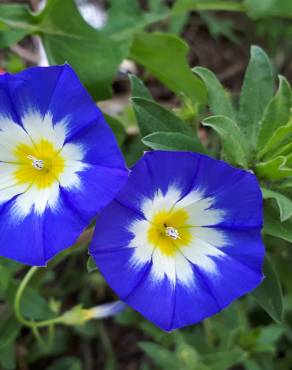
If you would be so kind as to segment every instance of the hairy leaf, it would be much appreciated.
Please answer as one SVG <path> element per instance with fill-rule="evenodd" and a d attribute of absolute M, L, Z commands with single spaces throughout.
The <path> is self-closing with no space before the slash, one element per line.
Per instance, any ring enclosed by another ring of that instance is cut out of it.
<path fill-rule="evenodd" d="M 258 176 L 267 179 L 275 181 L 285 179 L 291 176 L 292 176 L 292 167 L 288 167 L 287 158 L 288 157 L 281 156 L 274 158 L 265 162 L 262 162 L 257 164 L 255 169 Z"/>
<path fill-rule="evenodd" d="M 266 199 L 273 199 L 276 201 L 279 208 L 280 214 L 280 221 L 284 221 L 288 219 L 292 216 L 292 200 L 287 197 L 279 192 L 268 189 L 262 187 L 263 198 Z"/>
<path fill-rule="evenodd" d="M 262 49 L 256 46 L 252 46 L 251 51 L 251 58 L 245 74 L 244 81 L 240 97 L 239 120 L 239 124 L 242 130 L 246 135 L 252 146 L 256 146 L 258 131 L 260 126 L 259 125 L 267 105 L 271 100 L 273 93 L 273 74 L 271 65 L 269 59 Z"/>
<path fill-rule="evenodd" d="M 223 115 L 235 121 L 235 114 L 229 94 L 225 91 L 222 85 L 215 75 L 211 71 L 206 68 L 200 67 L 195 67 L 192 71 L 200 77 L 203 81 L 207 89 L 208 95 L 208 103 L 213 114 L 214 115 Z"/>
<path fill-rule="evenodd" d="M 234 121 L 229 118 L 225 116 L 213 116 L 207 118 L 203 120 L 202 125 L 211 127 L 218 133 L 222 140 L 223 148 L 226 158 L 232 163 L 247 167 L 247 145 L 244 137 L 241 132 L 239 128 Z"/>
<path fill-rule="evenodd" d="M 132 97 L 139 97 L 144 98 L 149 100 L 153 100 L 151 94 L 144 84 L 142 80 L 140 80 L 137 76 L 130 74 L 129 77 L 131 85 L 131 93 Z"/>
<path fill-rule="evenodd" d="M 156 150 L 169 150 L 188 151 L 206 153 L 205 149 L 202 145 L 198 138 L 186 135 L 181 133 L 175 132 L 155 132 L 151 134 L 146 136 L 142 140 L 143 143 L 149 147 Z"/>
<path fill-rule="evenodd" d="M 140 129 L 142 136 L 145 136 L 151 133 L 159 131 L 184 132 L 186 131 L 184 122 L 178 117 L 162 106 L 153 101 L 147 99 L 136 97 L 131 98 L 131 99 Z"/>
<path fill-rule="evenodd" d="M 292 117 L 290 114 L 290 119 L 288 123 L 287 124 L 276 129 L 276 130 L 271 137 L 267 142 L 262 150 L 259 152 L 258 157 L 260 158 L 270 151 L 273 151 L 278 149 L 282 149 L 284 144 L 288 142 L 288 145 L 291 141 L 292 135 Z M 274 152 L 273 155 L 271 156 L 274 156 Z"/>
<path fill-rule="evenodd" d="M 270 102 L 264 114 L 261 124 L 259 133 L 257 149 L 260 150 L 264 148 L 273 135 L 276 129 L 288 123 L 290 115 L 290 111 L 292 104 L 292 100 L 291 89 L 289 83 L 283 76 L 279 76 L 280 84 L 277 93 Z"/>
<path fill-rule="evenodd" d="M 270 315 L 272 319 L 281 324 L 283 313 L 282 292 L 280 283 L 277 275 L 269 259 L 266 257 L 264 264 L 264 272 L 265 278 L 259 287 L 255 289 L 252 293 L 253 296 L 259 305 Z"/>
<path fill-rule="evenodd" d="M 278 212 L 276 208 L 272 205 L 270 204 L 265 207 L 264 228 L 264 233 L 287 241 L 291 243 L 292 243 L 292 219 L 290 218 L 287 220 L 283 222 L 280 221 Z"/>

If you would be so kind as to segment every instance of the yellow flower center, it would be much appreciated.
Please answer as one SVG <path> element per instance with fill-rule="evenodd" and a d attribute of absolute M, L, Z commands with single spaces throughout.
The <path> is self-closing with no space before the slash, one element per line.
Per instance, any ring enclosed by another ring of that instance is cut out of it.
<path fill-rule="evenodd" d="M 151 220 L 151 224 L 148 230 L 148 241 L 156 247 L 160 249 L 162 253 L 168 256 L 173 256 L 181 246 L 186 246 L 190 244 L 192 237 L 190 231 L 190 226 L 187 222 L 189 218 L 188 214 L 183 208 L 178 210 L 172 210 L 170 211 L 162 210 L 156 213 Z"/>
<path fill-rule="evenodd" d="M 64 170 L 65 166 L 65 161 L 61 154 L 61 152 L 55 149 L 52 143 L 45 139 L 41 139 L 39 142 L 32 145 L 20 144 L 15 148 L 14 153 L 18 167 L 14 174 L 16 181 L 20 184 L 27 184 L 29 185 L 34 184 L 37 188 L 42 189 L 49 188 L 56 180 L 57 182 L 60 175 Z"/>

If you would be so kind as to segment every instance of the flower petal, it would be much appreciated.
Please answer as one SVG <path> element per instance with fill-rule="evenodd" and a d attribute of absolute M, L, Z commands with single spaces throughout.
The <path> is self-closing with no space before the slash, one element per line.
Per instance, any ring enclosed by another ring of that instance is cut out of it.
<path fill-rule="evenodd" d="M 263 280 L 262 267 L 264 255 L 264 249 L 261 237 L 262 213 L 261 194 L 255 176 L 245 171 L 239 170 L 223 163 L 199 154 L 175 152 L 159 152 L 145 153 L 145 155 L 133 168 L 128 182 L 115 199 L 99 216 L 90 250 L 99 268 L 114 291 L 127 303 L 164 330 L 171 330 L 195 323 L 220 311 L 234 300 L 255 288 Z M 173 235 L 168 235 L 165 231 L 170 226 L 177 232 Z M 154 242 L 149 236 L 149 232 L 153 227 L 156 232 Z M 163 249 L 162 244 L 167 243 L 167 249 Z"/>
<path fill-rule="evenodd" d="M 113 134 L 107 125 L 99 109 L 81 84 L 74 72 L 68 65 L 43 68 L 33 67 L 15 75 L 5 74 L 0 76 L 0 228 L 0 255 L 28 264 L 43 265 L 58 252 L 72 245 L 83 230 L 93 219 L 113 198 L 126 181 L 128 173 L 123 159 Z"/>

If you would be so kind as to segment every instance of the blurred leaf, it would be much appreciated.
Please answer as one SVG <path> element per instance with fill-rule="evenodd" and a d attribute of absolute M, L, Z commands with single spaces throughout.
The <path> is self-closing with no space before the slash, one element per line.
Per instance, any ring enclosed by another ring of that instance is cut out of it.
<path fill-rule="evenodd" d="M 6 370 L 11 370 L 16 369 L 16 363 L 15 348 L 13 343 L 10 343 L 10 344 L 0 349 L 0 363 L 2 368 Z"/>
<path fill-rule="evenodd" d="M 188 45 L 181 39 L 173 35 L 165 34 L 156 32 L 152 34 L 140 32 L 135 35 L 130 52 L 130 58 L 142 65 L 146 68 L 172 91 L 177 94 L 184 94 L 197 103 L 204 103 L 206 100 L 206 91 L 203 84 L 191 71 L 187 62 Z"/>
<path fill-rule="evenodd" d="M 285 180 L 276 186 L 280 189 L 288 190 L 292 190 L 292 179 L 291 177 L 289 178 L 286 180 Z"/>
<path fill-rule="evenodd" d="M 2 266 L 0 263 L 0 284 L 1 288 L 5 291 L 6 290 L 13 275 L 13 271 L 5 266 Z"/>
<path fill-rule="evenodd" d="M 273 93 L 273 71 L 269 59 L 263 50 L 256 46 L 251 46 L 251 57 L 245 75 L 240 98 L 239 119 L 239 124 L 242 130 L 246 135 L 252 146 L 256 145 L 258 131 L 260 126 L 259 125 L 267 105 L 271 100 Z"/>
<path fill-rule="evenodd" d="M 74 0 L 49 0 L 45 8 L 37 18 L 39 21 L 39 29 L 50 64 L 61 64 L 66 62 L 70 63 L 75 70 L 82 81 L 96 100 L 100 100 L 108 98 L 111 94 L 110 87 L 119 65 L 123 59 L 127 56 L 130 45 L 130 40 L 121 42 L 115 41 L 101 32 L 97 31 L 85 22 L 79 12 L 75 4 Z"/>
<path fill-rule="evenodd" d="M 208 103 L 210 107 L 211 111 L 213 115 L 221 115 L 226 116 L 235 121 L 235 114 L 229 94 L 225 91 L 222 85 L 215 75 L 211 71 L 206 68 L 200 67 L 196 67 L 191 70 L 200 77 L 203 81 L 207 89 L 208 95 Z"/>
<path fill-rule="evenodd" d="M 5 48 L 18 42 L 31 33 L 37 29 L 33 22 L 33 17 L 27 5 L 15 4 L 0 4 L 0 21 L 2 26 L 0 32 L 0 48 Z"/>
<path fill-rule="evenodd" d="M 173 34 L 177 36 L 181 35 L 183 30 L 189 19 L 189 15 L 187 12 L 180 15 L 174 16 L 172 16 L 169 20 L 169 22 L 167 32 Z"/>
<path fill-rule="evenodd" d="M 270 316 L 274 320 L 281 324 L 283 315 L 282 291 L 280 283 L 277 275 L 270 261 L 266 256 L 263 269 L 265 278 L 259 287 L 256 288 L 252 293 L 252 295 L 257 302 Z"/>
<path fill-rule="evenodd" d="M 157 344 L 149 342 L 141 342 L 140 341 L 139 346 L 145 353 L 149 355 L 156 365 L 162 368 L 163 369 L 173 370 L 177 370 L 178 368 L 176 357 L 173 352 L 172 352 Z"/>
<path fill-rule="evenodd" d="M 268 189 L 262 187 L 261 189 L 263 194 L 263 198 L 266 199 L 275 199 L 279 208 L 280 212 L 280 221 L 284 221 L 288 219 L 292 216 L 292 200 L 280 193 L 279 192 Z"/>
<path fill-rule="evenodd" d="M 145 145 L 142 143 L 140 135 L 136 135 L 131 137 L 130 138 L 130 139 L 126 141 L 122 148 L 125 159 L 128 167 L 132 167 L 141 157 L 146 149 Z"/>
<path fill-rule="evenodd" d="M 199 367 L 199 359 L 200 359 L 199 355 L 194 347 L 188 344 L 184 341 L 183 342 L 177 345 L 176 354 L 177 358 L 177 362 L 179 362 L 180 366 L 179 365 L 180 369 L 196 369 L 201 368 L 199 369 L 205 370 L 204 369 L 203 365 Z"/>
<path fill-rule="evenodd" d="M 292 105 L 292 100 L 291 89 L 288 81 L 283 77 L 279 76 L 280 85 L 276 94 L 268 105 L 263 117 L 260 127 L 259 135 L 258 140 L 258 150 L 262 150 L 260 155 L 262 155 L 266 152 L 265 147 L 267 143 L 277 128 L 286 124 L 289 120 L 290 113 L 290 109 Z"/>
<path fill-rule="evenodd" d="M 31 319 L 36 320 L 42 320 L 49 319 L 55 317 L 55 315 L 50 309 L 47 302 L 46 301 L 37 291 L 30 287 L 28 287 L 24 293 L 22 298 L 21 305 L 21 310 L 24 316 Z"/>
<path fill-rule="evenodd" d="M 132 74 L 130 74 L 129 77 L 131 85 L 131 96 L 134 97 L 139 97 L 144 98 L 149 100 L 153 100 L 151 94 L 144 84 L 142 80 L 141 80 L 136 76 Z"/>
<path fill-rule="evenodd" d="M 230 41 L 234 43 L 234 44 L 239 43 L 239 39 L 236 34 L 235 29 L 235 24 L 230 19 L 226 19 L 218 18 L 214 16 L 207 12 L 200 12 L 200 16 L 205 23 L 211 36 L 214 38 L 222 37 L 222 36 L 226 38 Z"/>
<path fill-rule="evenodd" d="M 274 324 L 272 325 L 270 325 L 261 329 L 260 334 L 258 340 L 257 339 L 258 344 L 265 345 L 274 345 L 280 338 L 283 334 L 284 333 L 284 329 L 283 326 Z"/>
<path fill-rule="evenodd" d="M 193 10 L 194 11 L 210 10 L 233 11 L 242 11 L 245 9 L 241 3 L 236 1 L 224 0 L 177 0 L 172 10 L 172 14 L 176 15 L 181 14 L 185 12 Z"/>
<path fill-rule="evenodd" d="M 148 135 L 143 138 L 142 142 L 149 147 L 156 150 L 170 150 L 187 151 L 203 153 L 206 153 L 206 151 L 197 137 L 193 136 L 193 137 L 180 133 L 176 132 L 155 132 Z"/>
<path fill-rule="evenodd" d="M 122 123 L 116 118 L 105 113 L 103 113 L 104 116 L 106 121 L 112 130 L 119 145 L 120 147 L 124 141 L 126 137 L 126 133 Z"/>
<path fill-rule="evenodd" d="M 48 304 L 44 298 L 39 294 L 37 290 L 32 287 L 27 287 L 24 292 L 21 301 L 21 311 L 24 316 L 30 319 L 35 320 L 44 320 L 52 318 L 56 316 L 51 310 Z M 13 302 L 17 286 L 12 284 L 9 294 L 9 302 Z"/>
<path fill-rule="evenodd" d="M 23 59 L 17 55 L 13 53 L 9 53 L 6 57 L 5 59 L 6 59 L 4 63 L 4 69 L 8 72 L 13 73 L 17 73 L 21 71 L 26 67 L 25 63 Z"/>
<path fill-rule="evenodd" d="M 181 132 L 185 132 L 185 123 L 178 117 L 162 106 L 155 102 L 147 99 L 136 97 L 131 98 L 133 106 L 137 119 L 142 136 L 155 132 L 160 131 Z"/>
<path fill-rule="evenodd" d="M 219 115 L 208 117 L 201 122 L 205 126 L 211 127 L 218 133 L 222 140 L 223 148 L 227 160 L 234 164 L 238 164 L 246 168 L 247 166 L 247 145 L 245 139 L 236 123 L 228 117 Z"/>
<path fill-rule="evenodd" d="M 82 370 L 82 365 L 79 359 L 75 357 L 65 357 L 55 361 L 52 365 L 51 365 L 45 370 Z"/>
<path fill-rule="evenodd" d="M 271 180 L 275 181 L 278 180 L 282 180 L 291 176 L 292 176 L 292 168 L 287 167 L 287 157 L 281 156 L 272 159 L 265 162 L 258 163 L 256 166 L 256 172 L 257 176 Z"/>
<path fill-rule="evenodd" d="M 246 354 L 242 351 L 238 349 L 233 349 L 229 351 L 219 352 L 220 351 L 210 354 L 206 355 L 202 357 L 203 362 L 209 366 L 210 366 L 210 369 L 215 370 L 223 370 L 228 369 L 233 366 L 237 364 L 239 364 L 246 358 Z"/>
<path fill-rule="evenodd" d="M 97 267 L 95 262 L 91 256 L 90 255 L 87 261 L 87 272 L 90 273 L 97 270 Z"/>
<path fill-rule="evenodd" d="M 10 316 L 8 320 L 7 318 L 4 323 L 0 326 L 0 350 L 7 346 L 14 341 L 18 334 L 20 330 L 20 325 L 19 323 L 14 316 Z"/>
<path fill-rule="evenodd" d="M 292 154 L 292 142 L 290 142 L 284 145 L 282 145 L 274 152 L 272 153 L 273 157 L 282 156 L 286 156 Z"/>
<path fill-rule="evenodd" d="M 289 219 L 283 222 L 280 221 L 278 212 L 276 208 L 270 204 L 267 204 L 265 208 L 264 227 L 264 232 L 268 235 L 274 236 L 292 243 L 292 218 Z"/>
<path fill-rule="evenodd" d="M 167 7 L 160 3 L 150 7 L 150 11 L 143 11 L 140 7 L 137 0 L 111 0 L 109 9 L 107 10 L 108 20 L 102 30 L 105 34 L 109 35 L 118 40 L 124 40 L 131 37 L 136 32 L 143 29 L 146 26 L 152 23 L 163 20 L 165 18 L 169 15 L 169 11 Z"/>
<path fill-rule="evenodd" d="M 257 18 L 274 17 L 276 16 L 292 18 L 292 2 L 289 0 L 244 0 L 245 5 L 248 13 L 251 18 Z"/>

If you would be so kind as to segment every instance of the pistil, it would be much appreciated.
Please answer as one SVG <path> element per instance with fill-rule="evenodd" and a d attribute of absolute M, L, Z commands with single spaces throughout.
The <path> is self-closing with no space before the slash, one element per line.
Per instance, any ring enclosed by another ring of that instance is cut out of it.
<path fill-rule="evenodd" d="M 40 171 L 43 170 L 44 166 L 44 161 L 40 159 L 38 159 L 32 156 L 33 155 L 29 155 L 26 157 L 32 161 L 32 166 L 36 169 Z"/>
<path fill-rule="evenodd" d="M 175 240 L 178 239 L 180 239 L 180 236 L 178 230 L 173 227 L 169 226 L 167 228 L 166 226 L 165 232 L 166 236 L 167 236 Z"/>

